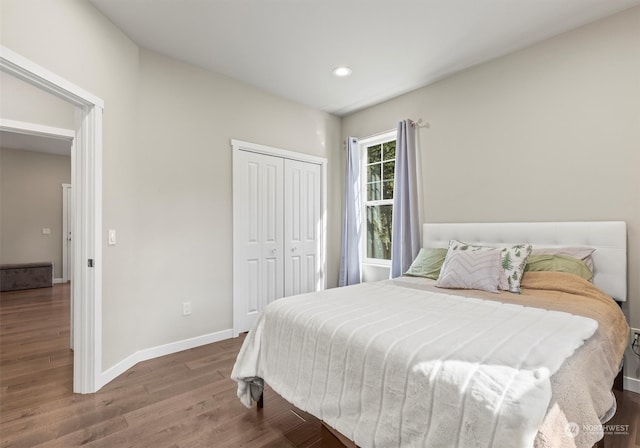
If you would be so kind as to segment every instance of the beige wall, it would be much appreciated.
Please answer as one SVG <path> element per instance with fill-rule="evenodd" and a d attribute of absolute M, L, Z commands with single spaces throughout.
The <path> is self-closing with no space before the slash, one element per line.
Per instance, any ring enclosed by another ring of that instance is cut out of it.
<path fill-rule="evenodd" d="M 0 260 L 1 264 L 50 261 L 54 263 L 54 278 L 62 278 L 62 183 L 70 183 L 71 162 L 70 157 L 29 151 L 2 148 L 0 152 L 0 244 L 2 248 L 0 252 Z M 46 235 L 42 234 L 42 228 L 49 228 L 52 234 Z"/>
<path fill-rule="evenodd" d="M 103 230 L 117 229 L 117 246 L 103 246 L 103 370 L 112 366 L 138 350 L 230 329 L 232 324 L 231 139 L 235 138 L 329 158 L 329 197 L 338 197 L 342 175 L 336 157 L 341 157 L 341 119 L 273 96 L 224 77 L 140 49 L 85 0 L 2 0 L 1 43 L 105 100 L 103 151 Z M 341 201 L 329 201 L 328 284 L 337 284 Z M 192 316 L 181 316 L 181 302 L 192 301 Z"/>
<path fill-rule="evenodd" d="M 234 138 L 329 158 L 332 184 L 336 174 L 331 163 L 340 147 L 340 122 L 338 118 L 269 95 L 230 79 L 143 49 L 140 56 L 138 136 L 135 154 L 139 181 L 135 188 L 138 205 L 136 244 L 140 265 L 149 264 L 138 272 L 137 282 L 146 292 L 140 299 L 146 308 L 156 307 L 155 320 L 140 321 L 139 344 L 144 347 L 186 338 L 232 327 L 232 166 L 230 139 Z M 336 255 L 339 251 L 340 229 L 333 226 L 329 231 L 330 250 L 329 283 L 335 285 L 337 281 Z M 188 319 L 180 315 L 182 301 L 191 301 L 193 313 Z M 339 216 L 339 209 L 331 214 Z"/>
<path fill-rule="evenodd" d="M 426 222 L 624 220 L 628 223 L 629 302 L 623 307 L 634 327 L 640 327 L 640 163 L 640 6 L 463 72 L 429 86 L 343 118 L 343 135 L 364 136 L 392 128 L 403 118 L 422 119 L 431 125 L 419 132 L 424 183 L 423 202 Z"/>
<path fill-rule="evenodd" d="M 103 229 L 115 228 L 119 230 L 117 250 L 103 250 L 103 368 L 107 368 L 136 351 L 136 325 L 143 317 L 137 298 L 145 293 L 134 288 L 136 266 L 132 261 L 135 255 L 132 234 L 136 228 L 134 217 L 136 206 L 132 192 L 137 181 L 133 153 L 138 80 L 138 47 L 85 0 L 64 0 L 52 2 L 47 0 L 2 0 L 2 13 L 0 27 L 0 40 L 3 45 L 105 100 L 103 139 Z M 30 107 L 39 107 L 42 102 L 36 102 Z M 154 317 L 151 309 L 149 320 Z M 52 125 L 51 121 L 40 124 Z M 25 96 L 25 101 L 33 97 Z"/>
<path fill-rule="evenodd" d="M 640 129 L 638 125 L 640 9 L 635 9 L 467 71 L 420 90 L 340 120 L 335 117 L 283 100 L 229 79 L 139 48 L 84 0 L 2 0 L 1 43 L 105 100 L 103 172 L 103 229 L 117 229 L 118 245 L 103 247 L 103 369 L 108 368 L 138 350 L 231 328 L 231 161 L 229 140 L 235 138 L 329 158 L 328 263 L 329 286 L 337 284 L 343 162 L 342 135 L 364 136 L 394 127 L 401 117 L 422 118 L 432 126 L 420 131 L 427 221 L 622 219 L 629 223 L 630 273 L 639 272 L 640 212 L 637 199 Z M 630 321 L 640 327 L 640 278 L 630 275 Z M 182 318 L 180 303 L 192 301 L 193 315 Z"/>
<path fill-rule="evenodd" d="M 0 114 L 1 118 L 46 125 L 71 130 L 75 128 L 74 106 L 67 102 L 28 83 L 3 72 L 0 72 Z"/>

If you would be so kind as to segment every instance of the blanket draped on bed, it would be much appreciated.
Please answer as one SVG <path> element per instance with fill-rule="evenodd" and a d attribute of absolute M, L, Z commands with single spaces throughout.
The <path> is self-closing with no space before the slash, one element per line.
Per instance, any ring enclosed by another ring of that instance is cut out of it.
<path fill-rule="evenodd" d="M 472 447 L 531 447 L 551 399 L 550 377 L 561 365 L 597 328 L 597 321 L 567 313 L 400 287 L 386 283 L 366 283 L 359 285 L 277 300 L 263 312 L 246 338 L 233 370 L 232 378 L 238 382 L 238 395 L 245 406 L 251 406 L 251 379 L 262 378 L 283 397 L 298 407 L 318 417 L 363 447 L 447 446 Z"/>

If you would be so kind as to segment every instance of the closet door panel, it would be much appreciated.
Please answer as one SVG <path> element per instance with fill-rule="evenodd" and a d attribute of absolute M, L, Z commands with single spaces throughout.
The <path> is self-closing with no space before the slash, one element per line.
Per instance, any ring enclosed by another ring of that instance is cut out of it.
<path fill-rule="evenodd" d="M 307 256 L 306 265 L 307 270 L 306 275 L 306 279 L 307 283 L 305 287 L 307 291 L 315 291 L 320 289 L 320 285 L 318 284 L 319 276 L 319 268 L 317 264 L 317 257 L 314 253 Z"/>
<path fill-rule="evenodd" d="M 248 315 L 254 315 L 260 311 L 259 282 L 260 277 L 259 274 L 259 269 L 260 259 L 249 259 L 246 264 L 247 270 L 247 290 L 246 294 L 247 300 L 245 312 Z"/>
<path fill-rule="evenodd" d="M 249 330 L 260 311 L 270 302 L 284 295 L 283 237 L 283 159 L 246 151 L 237 151 L 234 155 L 233 203 L 234 217 L 234 330 L 240 332 Z"/>
<path fill-rule="evenodd" d="M 263 268 L 264 278 L 262 284 L 264 293 L 262 307 L 263 308 L 274 300 L 283 297 L 284 293 L 283 266 L 283 159 L 264 155 L 259 155 L 264 158 L 263 173 L 264 178 L 261 188 L 260 204 L 261 210 L 259 225 L 263 230 L 264 234 L 263 241 Z"/>
<path fill-rule="evenodd" d="M 321 289 L 320 281 L 321 277 L 318 264 L 318 258 L 320 253 L 321 203 L 321 179 L 320 166 L 316 164 L 290 160 L 285 160 L 284 169 L 284 187 L 285 193 L 284 212 L 285 292 L 286 296 L 314 291 Z"/>

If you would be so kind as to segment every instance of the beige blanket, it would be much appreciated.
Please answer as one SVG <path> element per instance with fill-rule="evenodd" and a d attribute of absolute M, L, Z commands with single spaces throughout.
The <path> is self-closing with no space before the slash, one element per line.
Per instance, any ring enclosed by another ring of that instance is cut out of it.
<path fill-rule="evenodd" d="M 497 294 L 474 290 L 457 290 L 455 294 L 567 312 L 595 319 L 599 325 L 595 335 L 591 338 L 569 358 L 551 379 L 552 397 L 546 416 L 537 436 L 535 447 L 540 448 L 556 448 L 591 447 L 603 436 L 600 424 L 606 422 L 615 410 L 615 399 L 611 391 L 613 381 L 618 373 L 621 360 L 627 343 L 629 330 L 626 320 L 618 305 L 609 297 L 590 283 L 574 275 L 556 272 L 527 272 L 522 281 L 522 291 L 520 295 L 504 292 Z M 423 278 L 403 277 L 389 281 L 402 286 L 439 291 L 443 291 L 434 286 L 434 282 Z"/>

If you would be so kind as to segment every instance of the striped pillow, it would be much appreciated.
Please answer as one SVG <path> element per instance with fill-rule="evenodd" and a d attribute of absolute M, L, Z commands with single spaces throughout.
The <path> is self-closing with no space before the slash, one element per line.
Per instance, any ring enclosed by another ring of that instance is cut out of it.
<path fill-rule="evenodd" d="M 454 250 L 448 251 L 436 284 L 437 287 L 446 288 L 469 289 L 477 289 L 495 293 L 498 293 L 498 286 L 500 282 L 500 277 L 503 273 L 501 264 L 502 256 L 502 251 L 499 249 L 489 249 L 478 251 Z"/>

